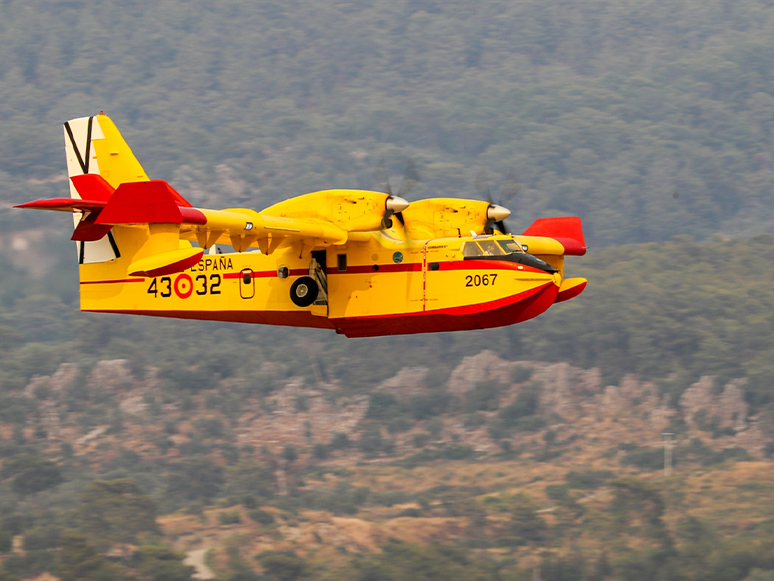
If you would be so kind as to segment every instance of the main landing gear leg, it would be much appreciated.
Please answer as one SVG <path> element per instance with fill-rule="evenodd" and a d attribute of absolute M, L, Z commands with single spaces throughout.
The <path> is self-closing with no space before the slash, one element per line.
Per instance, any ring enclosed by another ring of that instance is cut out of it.
<path fill-rule="evenodd" d="M 311 278 L 317 283 L 319 290 L 317 297 L 313 304 L 316 305 L 328 305 L 328 294 L 327 275 L 324 269 L 317 261 L 314 257 L 311 260 L 309 268 L 309 277 Z"/>

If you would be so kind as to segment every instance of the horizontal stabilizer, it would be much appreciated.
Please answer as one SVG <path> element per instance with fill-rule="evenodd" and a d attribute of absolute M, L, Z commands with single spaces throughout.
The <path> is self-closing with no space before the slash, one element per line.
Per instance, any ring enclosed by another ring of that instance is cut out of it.
<path fill-rule="evenodd" d="M 576 217 L 559 217 L 555 218 L 546 218 L 536 220 L 523 234 L 529 236 L 553 238 L 564 246 L 564 254 L 569 255 L 584 255 L 587 249 L 584 237 L 580 218 Z"/>
<path fill-rule="evenodd" d="M 14 206 L 15 208 L 48 210 L 72 212 L 93 211 L 102 209 L 106 204 L 103 202 L 89 201 L 80 199 L 66 198 L 53 198 L 49 199 L 37 200 Z"/>
<path fill-rule="evenodd" d="M 131 276 L 138 276 L 153 277 L 167 275 L 183 271 L 193 266 L 199 262 L 203 255 L 203 249 L 195 247 L 187 247 L 165 252 L 144 258 L 133 263 L 129 267 L 128 271 Z"/>
<path fill-rule="evenodd" d="M 96 221 L 99 224 L 180 224 L 184 222 L 206 223 L 206 219 L 185 200 L 166 182 L 162 180 L 150 180 L 150 181 L 126 183 L 119 185 Z"/>

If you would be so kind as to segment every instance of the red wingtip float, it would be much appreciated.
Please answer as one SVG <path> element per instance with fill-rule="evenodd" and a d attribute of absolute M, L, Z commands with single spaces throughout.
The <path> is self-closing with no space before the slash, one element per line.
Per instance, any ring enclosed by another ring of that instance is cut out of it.
<path fill-rule="evenodd" d="M 537 219 L 522 235 L 509 233 L 504 221 L 511 212 L 489 201 L 436 198 L 409 202 L 386 191 L 331 190 L 305 194 L 259 211 L 242 208 L 215 210 L 195 208 L 165 181 L 149 179 L 111 120 L 103 115 L 65 122 L 65 143 L 71 197 L 22 203 L 19 208 L 73 212 L 77 222 L 72 238 L 78 243 L 80 260 L 81 310 L 89 311 L 325 328 L 353 337 L 491 328 L 521 322 L 539 315 L 552 305 L 578 296 L 586 286 L 585 278 L 564 278 L 564 256 L 585 254 L 586 246 L 579 217 Z M 404 186 L 418 179 L 413 165 Z"/>

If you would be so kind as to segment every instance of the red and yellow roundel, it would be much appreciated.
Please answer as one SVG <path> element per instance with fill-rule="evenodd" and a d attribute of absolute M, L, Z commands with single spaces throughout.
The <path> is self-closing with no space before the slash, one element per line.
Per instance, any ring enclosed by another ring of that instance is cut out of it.
<path fill-rule="evenodd" d="M 187 274 L 184 273 L 175 278 L 174 285 L 174 291 L 178 297 L 184 299 L 190 297 L 193 291 L 193 285 L 191 277 Z"/>

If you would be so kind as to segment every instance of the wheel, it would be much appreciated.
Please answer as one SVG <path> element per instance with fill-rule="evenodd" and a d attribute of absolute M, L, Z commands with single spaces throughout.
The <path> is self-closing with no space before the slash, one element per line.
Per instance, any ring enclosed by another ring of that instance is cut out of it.
<path fill-rule="evenodd" d="M 318 295 L 319 289 L 315 280 L 310 277 L 301 277 L 292 284 L 290 291 L 290 297 L 293 303 L 300 307 L 307 307 L 313 304 Z"/>

